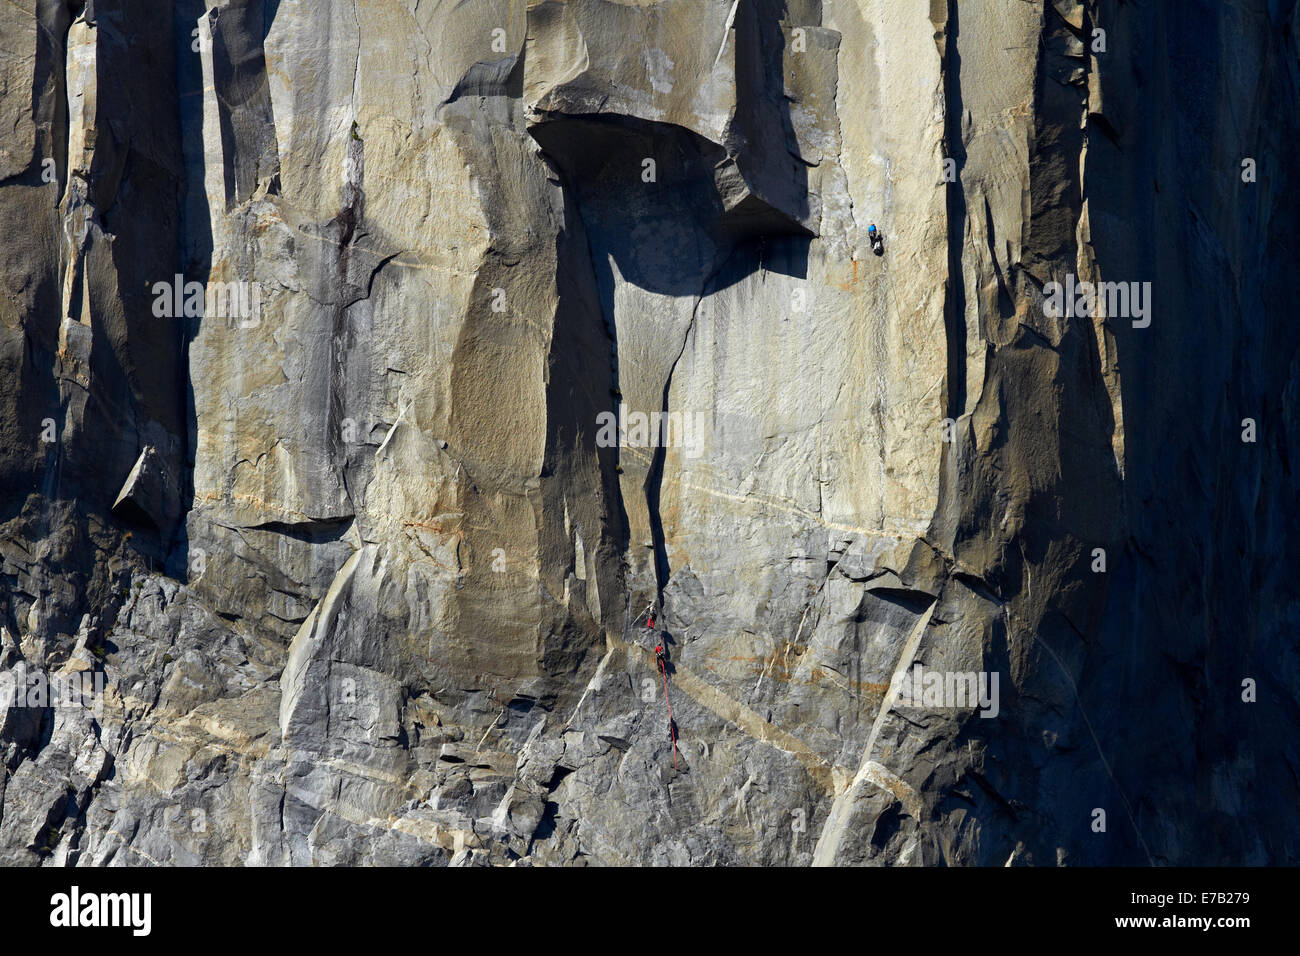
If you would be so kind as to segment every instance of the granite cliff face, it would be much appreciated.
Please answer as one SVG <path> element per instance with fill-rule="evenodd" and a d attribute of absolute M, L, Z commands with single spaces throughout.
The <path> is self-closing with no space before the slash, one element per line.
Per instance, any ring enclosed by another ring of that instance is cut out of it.
<path fill-rule="evenodd" d="M 1296 864 L 1300 661 L 1295 652 L 1300 344 L 1294 321 L 1300 13 L 1294 0 L 1136 4 L 1115 0 L 239 0 L 231 1 L 31 0 L 0 6 L 0 687 L 0 856 L 2 864 Z"/>

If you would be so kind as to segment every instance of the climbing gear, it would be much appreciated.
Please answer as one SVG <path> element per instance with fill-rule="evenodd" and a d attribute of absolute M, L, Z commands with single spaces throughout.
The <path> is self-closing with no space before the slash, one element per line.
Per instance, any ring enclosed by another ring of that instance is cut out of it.
<path fill-rule="evenodd" d="M 652 630 L 654 626 L 655 610 L 655 605 L 652 601 L 646 607 L 632 622 L 633 628 L 644 618 L 648 618 L 648 625 Z"/>

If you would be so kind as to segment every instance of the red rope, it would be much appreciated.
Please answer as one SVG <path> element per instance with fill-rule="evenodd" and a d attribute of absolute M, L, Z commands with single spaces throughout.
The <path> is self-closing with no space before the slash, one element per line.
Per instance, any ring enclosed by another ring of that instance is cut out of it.
<path fill-rule="evenodd" d="M 670 701 L 668 695 L 668 691 L 666 673 L 666 669 L 661 658 L 659 664 L 663 680 L 665 697 L 670 723 L 670 732 L 672 739 L 674 769 L 677 769 L 677 756 L 675 726 L 673 720 Z"/>

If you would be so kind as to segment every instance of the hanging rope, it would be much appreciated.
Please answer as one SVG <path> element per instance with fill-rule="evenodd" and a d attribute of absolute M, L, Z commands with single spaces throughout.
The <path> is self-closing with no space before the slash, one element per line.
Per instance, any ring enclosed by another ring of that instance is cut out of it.
<path fill-rule="evenodd" d="M 663 683 L 665 699 L 669 720 L 669 728 L 672 741 L 674 769 L 677 769 L 677 755 L 675 725 L 672 714 L 671 705 L 668 695 L 668 691 L 666 669 L 662 654 L 662 647 L 656 649 Z"/>
<path fill-rule="evenodd" d="M 652 630 L 654 626 L 654 604 L 650 603 L 646 607 L 632 622 L 631 626 L 635 627 L 643 618 L 648 618 L 648 625 Z"/>
<path fill-rule="evenodd" d="M 655 656 L 661 673 L 666 707 L 669 719 L 669 727 L 672 744 L 674 770 L 678 767 L 677 754 L 677 743 L 675 723 L 673 718 L 668 690 L 665 654 L 661 639 L 657 640 L 654 649 Z M 644 617 L 647 626 L 653 637 L 655 630 L 655 606 L 652 601 L 631 623 L 634 628 Z"/>

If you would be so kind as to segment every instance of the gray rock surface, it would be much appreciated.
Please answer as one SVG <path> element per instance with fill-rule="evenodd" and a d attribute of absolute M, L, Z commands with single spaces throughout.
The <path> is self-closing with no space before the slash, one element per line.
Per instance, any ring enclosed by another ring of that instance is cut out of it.
<path fill-rule="evenodd" d="M 1160 6 L 1109 0 L 472 0 L 29 1 L 0 12 L 0 521 L 0 757 L 0 865 L 1249 864 L 1300 862 L 1296 619 L 1300 334 L 1290 320 L 1295 255 L 1300 9 L 1294 0 Z M 1139 283 L 1090 314 L 1054 314 L 1051 283 Z M 921 672 L 996 679 L 994 700 L 929 698 L 912 684 Z M 666 683 L 652 651 L 667 646 Z"/>

